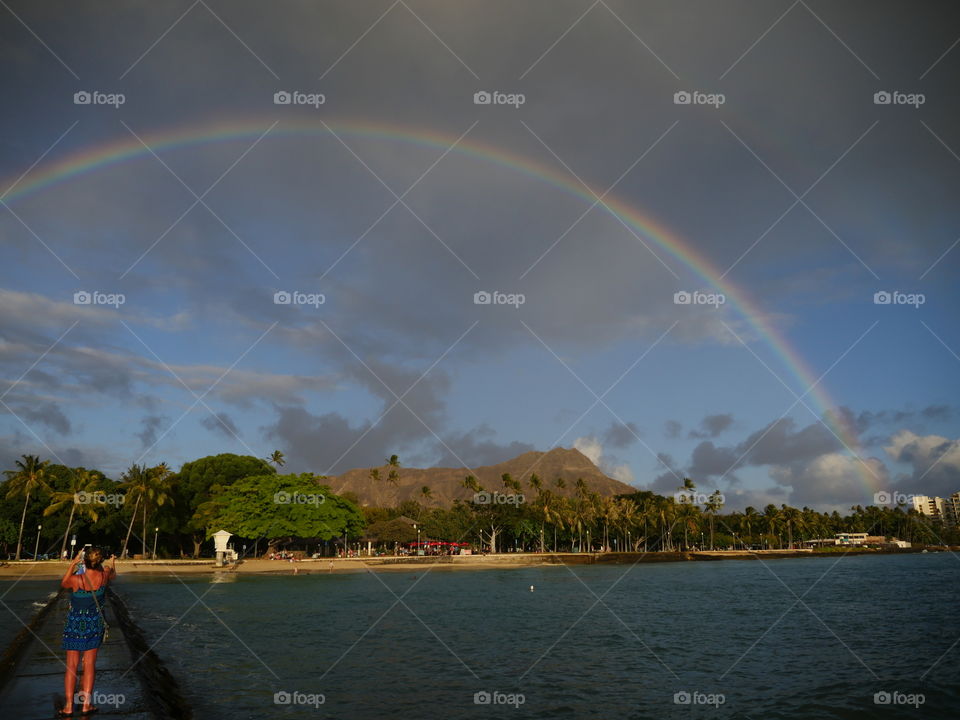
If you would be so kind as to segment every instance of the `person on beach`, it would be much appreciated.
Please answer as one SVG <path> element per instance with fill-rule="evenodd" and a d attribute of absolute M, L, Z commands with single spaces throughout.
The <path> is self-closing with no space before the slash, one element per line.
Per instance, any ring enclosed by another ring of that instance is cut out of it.
<path fill-rule="evenodd" d="M 105 628 L 102 612 L 107 585 L 116 576 L 115 565 L 115 556 L 111 556 L 112 565 L 104 568 L 102 550 L 91 546 L 75 557 L 61 580 L 61 587 L 71 590 L 70 608 L 64 628 L 62 646 L 67 654 L 66 670 L 64 680 L 65 706 L 57 711 L 59 717 L 69 717 L 74 714 L 73 707 L 78 667 L 82 656 L 83 664 L 82 689 L 78 699 L 82 704 L 79 715 L 90 715 L 98 710 L 91 704 L 95 679 L 95 667 L 98 650 L 102 644 Z M 80 573 L 75 572 L 82 561 L 83 567 Z"/>

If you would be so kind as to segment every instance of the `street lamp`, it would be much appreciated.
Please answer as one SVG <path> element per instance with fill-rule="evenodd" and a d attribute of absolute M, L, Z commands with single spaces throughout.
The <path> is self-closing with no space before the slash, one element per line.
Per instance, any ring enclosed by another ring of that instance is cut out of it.
<path fill-rule="evenodd" d="M 75 551 L 74 551 L 76 543 L 76 535 L 74 534 L 71 539 L 70 543 L 71 547 L 71 552 L 70 557 L 71 559 L 76 556 L 75 555 Z"/>
<path fill-rule="evenodd" d="M 38 525 L 37 532 L 34 555 L 34 560 L 36 560 L 38 551 L 40 535 L 40 532 L 42 528 L 42 525 Z"/>
<path fill-rule="evenodd" d="M 700 550 L 703 551 L 705 546 L 704 545 L 704 534 L 705 533 L 701 532 L 701 543 Z"/>
<path fill-rule="evenodd" d="M 421 556 L 420 533 L 421 531 L 419 526 L 416 524 L 414 524 L 414 527 L 417 531 L 417 556 Z"/>
<path fill-rule="evenodd" d="M 156 559 L 156 549 L 158 533 L 159 528 L 155 526 L 155 536 L 153 546 L 152 559 Z"/>

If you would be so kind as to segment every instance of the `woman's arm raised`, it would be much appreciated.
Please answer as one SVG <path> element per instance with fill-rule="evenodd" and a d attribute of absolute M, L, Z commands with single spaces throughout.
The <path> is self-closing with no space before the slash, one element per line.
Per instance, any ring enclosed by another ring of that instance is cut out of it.
<path fill-rule="evenodd" d="M 61 587 L 69 589 L 75 589 L 74 574 L 77 566 L 81 561 L 82 555 L 82 551 L 80 551 L 71 563 L 61 580 Z"/>

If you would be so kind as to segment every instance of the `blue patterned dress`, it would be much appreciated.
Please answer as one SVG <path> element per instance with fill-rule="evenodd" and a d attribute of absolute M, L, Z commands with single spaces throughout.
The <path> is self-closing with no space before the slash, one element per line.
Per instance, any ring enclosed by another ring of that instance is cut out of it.
<path fill-rule="evenodd" d="M 62 649 L 69 650 L 84 651 L 99 648 L 103 640 L 104 628 L 103 619 L 95 603 L 99 602 L 102 608 L 105 598 L 105 585 L 95 591 L 85 590 L 72 590 L 70 599 L 71 605 L 63 633 Z M 96 592 L 96 602 L 93 597 Z"/>

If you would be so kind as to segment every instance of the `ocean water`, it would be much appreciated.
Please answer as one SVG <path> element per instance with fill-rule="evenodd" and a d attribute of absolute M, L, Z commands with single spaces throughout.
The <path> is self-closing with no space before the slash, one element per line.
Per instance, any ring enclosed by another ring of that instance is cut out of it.
<path fill-rule="evenodd" d="M 13 579 L 0 579 L 0 650 L 4 649 L 16 635 L 59 589 L 59 580 L 19 580 Z"/>
<path fill-rule="evenodd" d="M 488 571 L 396 571 L 380 573 L 121 579 L 117 586 L 154 648 L 178 678 L 199 719 L 268 718 L 742 718 L 764 720 L 783 718 L 960 718 L 960 557 L 944 553 L 923 555 L 535 568 Z"/>

